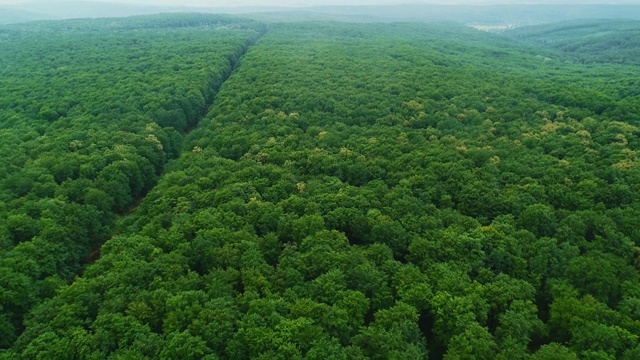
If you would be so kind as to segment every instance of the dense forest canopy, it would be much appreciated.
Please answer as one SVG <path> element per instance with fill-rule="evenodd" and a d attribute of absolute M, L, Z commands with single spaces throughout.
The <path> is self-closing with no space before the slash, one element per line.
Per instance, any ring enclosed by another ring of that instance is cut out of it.
<path fill-rule="evenodd" d="M 195 126 L 213 99 L 214 94 L 245 50 L 264 30 L 263 26 L 249 21 L 216 16 L 196 15 L 192 16 L 159 16 L 121 20 L 46 22 L 0 28 L 0 160 L 3 165 L 0 171 L 0 305 L 0 347 L 10 346 L 20 331 L 24 314 L 42 299 L 53 295 L 57 286 L 73 278 L 79 271 L 84 259 L 113 233 L 114 220 L 154 186 L 167 161 L 179 154 L 183 133 Z"/>
<path fill-rule="evenodd" d="M 527 41 L 535 45 L 551 48 L 562 51 L 573 61 L 585 63 L 607 63 L 640 65 L 640 22 L 627 20 L 574 20 L 551 25 L 526 27 L 509 30 L 506 34 L 517 39 Z"/>
<path fill-rule="evenodd" d="M 0 27 L 0 121 L 2 162 L 8 164 L 0 174 L 0 250 L 0 358 L 152 359 L 640 359 L 640 233 L 636 225 L 640 212 L 640 80 L 636 62 L 577 61 L 563 46 L 583 37 L 564 35 L 562 47 L 539 45 L 540 29 L 524 29 L 517 36 L 485 33 L 455 25 L 312 22 L 263 24 L 234 18 L 198 15 L 164 16 L 115 20 L 41 23 L 36 27 Z M 638 23 L 625 23 L 625 31 L 638 31 Z M 625 48 L 638 51 L 631 36 Z M 601 21 L 588 26 L 600 32 Z"/>

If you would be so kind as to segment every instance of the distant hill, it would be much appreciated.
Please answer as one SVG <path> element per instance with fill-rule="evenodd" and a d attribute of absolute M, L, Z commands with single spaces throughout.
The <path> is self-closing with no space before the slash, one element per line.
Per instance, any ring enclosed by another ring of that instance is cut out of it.
<path fill-rule="evenodd" d="M 579 19 L 607 18 L 612 19 L 631 19 L 640 20 L 640 5 L 565 5 L 543 4 L 509 5 L 450 5 L 416 4 L 381 6 L 324 6 L 302 7 L 209 7 L 163 6 L 101 2 L 73 1 L 51 1 L 13 5 L 11 9 L 27 12 L 22 16 L 10 14 L 0 5 L 0 22 L 19 22 L 40 19 L 52 19 L 115 17 L 161 13 L 186 12 L 221 13 L 240 14 L 264 21 L 311 21 L 326 20 L 360 22 L 364 21 L 375 22 L 395 22 L 399 21 L 426 22 L 455 22 L 463 24 L 525 26 Z"/>
<path fill-rule="evenodd" d="M 576 61 L 586 63 L 607 63 L 630 64 L 640 64 L 640 21 L 600 20 L 581 20 L 562 22 L 557 24 L 526 27 L 506 31 L 504 35 L 528 42 L 532 44 L 562 51 Z"/>
<path fill-rule="evenodd" d="M 42 14 L 34 12 L 11 8 L 6 6 L 0 6 L 0 24 L 6 24 L 19 23 L 28 21 L 37 20 L 52 19 L 52 17 Z"/>
<path fill-rule="evenodd" d="M 640 20 L 640 5 L 563 5 L 541 4 L 515 5 L 442 5 L 416 4 L 414 5 L 373 6 L 350 6 L 314 7 L 307 9 L 313 12 L 345 16 L 350 15 L 377 21 L 451 21 L 460 23 L 497 24 L 511 24 L 515 26 L 535 25 L 577 19 L 609 18 L 614 19 L 633 19 Z"/>
<path fill-rule="evenodd" d="M 138 4 L 129 4 L 105 2 L 69 1 L 56 1 L 52 1 L 33 3 L 27 3 L 11 6 L 18 11 L 29 13 L 34 13 L 34 16 L 20 21 L 53 19 L 89 18 L 122 17 L 140 15 L 154 14 L 166 12 L 189 12 L 188 8 L 175 6 L 173 7 Z M 0 13 L 5 11 L 0 7 Z"/>

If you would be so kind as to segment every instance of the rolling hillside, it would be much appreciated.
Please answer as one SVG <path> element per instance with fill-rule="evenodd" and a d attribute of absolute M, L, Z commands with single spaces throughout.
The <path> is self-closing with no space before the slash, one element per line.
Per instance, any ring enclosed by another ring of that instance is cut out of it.
<path fill-rule="evenodd" d="M 640 162 L 638 69 L 635 62 L 567 61 L 572 55 L 550 37 L 573 42 L 596 29 L 617 38 L 636 25 L 617 27 L 606 22 L 554 25 L 505 34 L 484 33 L 458 24 L 308 22 L 263 23 L 232 17 L 193 14 L 41 23 L 0 28 L 0 132 L 0 155 L 7 166 L 0 173 L 0 358 L 158 359 L 640 359 Z M 595 47 L 581 47 L 580 56 L 603 57 Z"/>
<path fill-rule="evenodd" d="M 640 21 L 610 20 L 582 20 L 565 22 L 550 25 L 526 27 L 507 31 L 506 35 L 515 39 L 525 41 L 537 46 L 545 47 L 561 51 L 571 59 L 583 63 L 603 63 L 640 65 Z"/>

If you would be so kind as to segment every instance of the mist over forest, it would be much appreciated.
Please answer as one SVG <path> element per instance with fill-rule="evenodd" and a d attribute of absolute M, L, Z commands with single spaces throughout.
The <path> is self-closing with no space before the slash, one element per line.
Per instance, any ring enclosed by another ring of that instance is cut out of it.
<path fill-rule="evenodd" d="M 283 5 L 259 6 L 252 5 L 242 6 L 225 4 L 224 6 L 207 6 L 206 2 L 198 6 L 178 5 L 166 6 L 147 4 L 100 1 L 75 1 L 56 0 L 48 1 L 25 2 L 14 4 L 0 5 L 0 23 L 13 23 L 33 20 L 54 19 L 116 17 L 177 12 L 224 13 L 254 16 L 264 20 L 289 21 L 313 20 L 364 21 L 416 21 L 470 23 L 495 26 L 500 25 L 522 26 L 576 19 L 640 19 L 640 5 L 631 3 L 606 4 L 595 2 L 591 3 L 582 1 L 564 1 L 560 4 L 546 3 L 505 3 L 497 5 L 493 4 L 458 4 L 454 3 L 440 4 L 420 3 L 391 5 L 362 5 L 320 6 L 316 5 L 288 7 Z"/>

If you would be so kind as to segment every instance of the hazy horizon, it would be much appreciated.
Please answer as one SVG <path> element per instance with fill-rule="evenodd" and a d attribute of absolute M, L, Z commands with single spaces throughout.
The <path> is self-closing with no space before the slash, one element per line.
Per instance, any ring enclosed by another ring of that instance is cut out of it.
<path fill-rule="evenodd" d="M 54 2 L 71 2 L 75 1 L 82 2 L 119 3 L 123 4 L 134 5 L 175 6 L 214 7 L 242 7 L 246 6 L 257 7 L 286 7 L 333 6 L 397 5 L 408 4 L 428 4 L 451 5 L 501 5 L 534 4 L 561 4 L 592 5 L 596 4 L 611 5 L 617 4 L 634 5 L 640 5 L 639 0 L 620 0 L 616 1 L 596 0 L 453 0 L 449 1 L 439 0 L 412 1 L 402 0 L 304 0 L 300 1 L 292 0 L 237 0 L 230 4 L 228 0 L 107 0 L 0 0 L 0 5 L 27 5 L 50 4 Z"/>
<path fill-rule="evenodd" d="M 236 0 L 232 2 L 225 0 L 0 0 L 0 24 L 18 23 L 27 21 L 84 18 L 122 17 L 140 15 L 147 15 L 168 12 L 196 12 L 241 15 L 264 21 L 301 20 L 377 21 L 450 21 L 465 24 L 477 24 L 494 26 L 513 25 L 521 26 L 583 18 L 608 18 L 640 20 L 640 0 L 619 0 L 614 3 L 602 4 L 603 0 L 456 0 L 449 1 L 437 0 L 414 1 L 410 0 L 303 0 Z M 496 9 L 492 5 L 501 6 Z"/>

